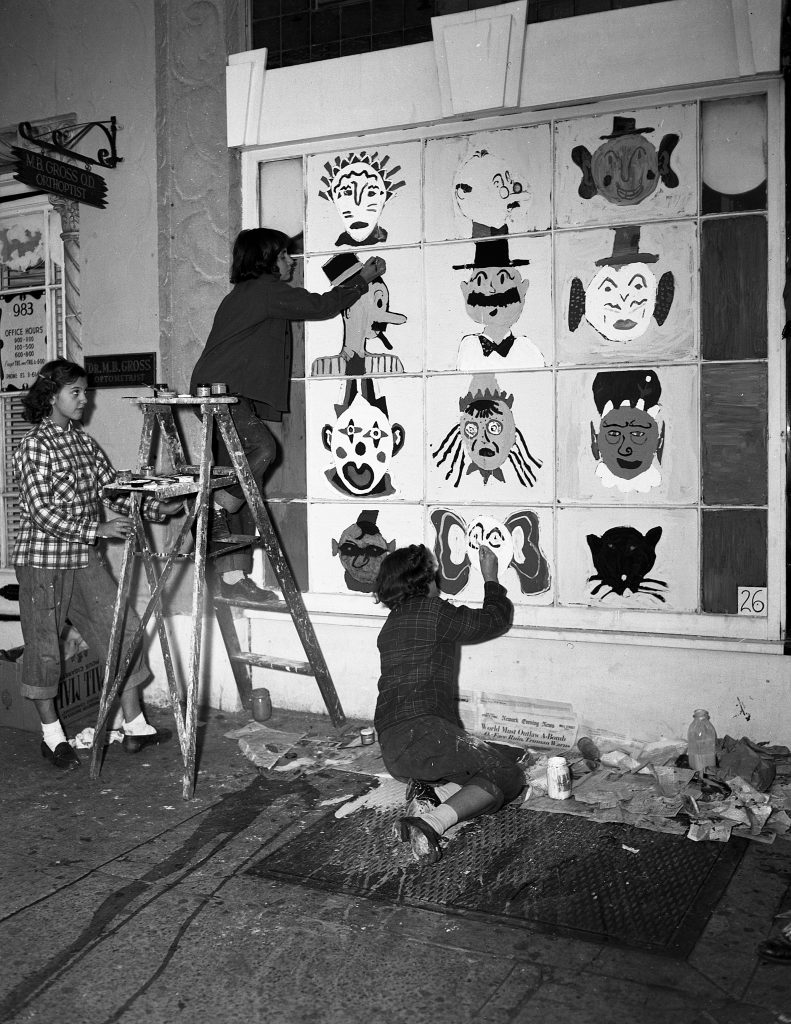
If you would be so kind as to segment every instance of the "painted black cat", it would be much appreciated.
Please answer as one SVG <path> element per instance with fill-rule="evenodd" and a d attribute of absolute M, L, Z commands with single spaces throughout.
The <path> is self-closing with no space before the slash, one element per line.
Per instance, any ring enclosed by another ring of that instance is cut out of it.
<path fill-rule="evenodd" d="M 654 565 L 656 558 L 656 546 L 662 534 L 662 528 L 657 526 L 651 529 L 644 535 L 631 526 L 618 526 L 605 531 L 600 537 L 594 534 L 586 535 L 596 573 L 588 578 L 588 582 L 597 582 L 590 595 L 594 596 L 604 588 L 608 588 L 601 595 L 600 600 L 614 593 L 620 596 L 642 593 L 649 594 L 664 603 L 665 599 L 659 588 L 667 588 L 666 582 L 648 577 L 648 573 Z"/>

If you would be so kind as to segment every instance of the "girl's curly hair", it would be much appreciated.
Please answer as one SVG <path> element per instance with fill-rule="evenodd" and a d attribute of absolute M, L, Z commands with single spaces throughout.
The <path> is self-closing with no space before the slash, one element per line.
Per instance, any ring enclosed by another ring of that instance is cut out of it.
<path fill-rule="evenodd" d="M 53 400 L 61 388 L 87 376 L 85 369 L 78 364 L 64 359 L 57 359 L 46 363 L 41 367 L 33 384 L 21 400 L 24 418 L 30 423 L 40 423 L 50 414 Z"/>
<path fill-rule="evenodd" d="M 274 229 L 262 228 L 254 228 L 241 231 L 234 242 L 230 280 L 233 284 L 258 278 L 263 274 L 276 274 L 277 260 L 280 252 L 288 249 L 291 240 L 288 235 Z"/>
<path fill-rule="evenodd" d="M 428 595 L 430 586 L 436 575 L 436 568 L 432 554 L 425 545 L 419 544 L 397 549 L 385 557 L 381 564 L 374 588 L 376 600 L 391 610 L 398 607 L 411 597 Z"/>

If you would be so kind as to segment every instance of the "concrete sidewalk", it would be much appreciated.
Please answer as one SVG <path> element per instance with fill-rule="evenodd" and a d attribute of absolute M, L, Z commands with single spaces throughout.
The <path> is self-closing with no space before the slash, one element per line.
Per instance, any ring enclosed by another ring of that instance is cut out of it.
<path fill-rule="evenodd" d="M 176 1024 L 271 1024 L 463 1024 L 539 1024 L 765 1024 L 791 1021 L 791 965 L 761 965 L 755 955 L 757 944 L 777 931 L 776 913 L 791 908 L 791 843 L 752 844 L 687 962 L 449 914 L 401 907 L 254 878 L 244 872 L 254 862 L 328 812 L 327 802 L 364 791 L 366 780 L 332 768 L 295 780 L 258 770 L 223 733 L 249 722 L 249 715 L 210 712 L 199 729 L 199 766 L 194 800 L 181 800 L 182 765 L 176 741 L 131 757 L 111 744 L 99 780 L 90 781 L 86 755 L 81 770 L 59 774 L 40 756 L 38 735 L 0 728 L 0 1021 L 70 1024 Z M 277 729 L 336 737 L 327 718 L 276 711 L 269 725 Z M 149 715 L 156 725 L 173 725 L 166 711 Z"/>

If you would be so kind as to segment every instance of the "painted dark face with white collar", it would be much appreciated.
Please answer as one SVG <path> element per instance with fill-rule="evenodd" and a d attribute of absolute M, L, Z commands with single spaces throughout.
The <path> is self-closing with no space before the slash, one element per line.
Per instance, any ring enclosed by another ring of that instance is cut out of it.
<path fill-rule="evenodd" d="M 629 480 L 645 472 L 651 467 L 659 441 L 659 428 L 656 420 L 647 412 L 625 405 L 607 412 L 602 418 L 597 437 L 601 459 L 614 476 Z"/>

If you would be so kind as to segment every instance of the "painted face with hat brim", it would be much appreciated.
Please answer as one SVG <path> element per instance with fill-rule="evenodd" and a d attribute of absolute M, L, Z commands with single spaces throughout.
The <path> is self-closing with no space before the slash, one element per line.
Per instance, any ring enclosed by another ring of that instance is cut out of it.
<path fill-rule="evenodd" d="M 472 320 L 483 325 L 488 335 L 503 337 L 518 319 L 523 310 L 528 287 L 528 283 L 516 268 L 529 265 L 529 260 L 511 260 L 506 239 L 493 239 L 476 243 L 474 263 L 470 264 L 455 265 L 453 269 L 474 270 L 470 279 L 460 283 L 468 314 Z"/>
<path fill-rule="evenodd" d="M 592 327 L 608 340 L 625 342 L 640 338 L 649 327 L 655 309 L 657 294 L 657 280 L 649 265 L 655 263 L 659 258 L 656 254 L 640 251 L 640 227 L 633 225 L 626 225 L 615 229 L 612 255 L 596 261 L 596 266 L 600 268 L 585 291 L 585 316 Z"/>

